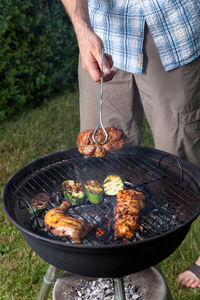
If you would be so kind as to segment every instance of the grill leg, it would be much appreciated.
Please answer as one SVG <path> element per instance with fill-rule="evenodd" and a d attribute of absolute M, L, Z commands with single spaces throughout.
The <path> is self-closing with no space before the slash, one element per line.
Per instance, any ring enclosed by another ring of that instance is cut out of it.
<path fill-rule="evenodd" d="M 115 278 L 114 281 L 115 298 L 115 300 L 126 300 L 125 294 L 124 283 L 123 277 L 121 278 Z"/>
<path fill-rule="evenodd" d="M 54 282 L 58 269 L 55 267 L 51 265 L 49 265 L 49 266 L 43 280 L 43 282 L 41 286 L 40 290 L 37 296 L 37 300 L 47 300 L 48 296 L 51 286 Z"/>
<path fill-rule="evenodd" d="M 160 272 L 160 273 L 163 277 L 165 281 L 167 288 L 167 296 L 166 300 L 174 300 L 172 295 L 171 290 L 170 290 L 165 278 L 161 268 L 159 264 L 154 267 Z"/>

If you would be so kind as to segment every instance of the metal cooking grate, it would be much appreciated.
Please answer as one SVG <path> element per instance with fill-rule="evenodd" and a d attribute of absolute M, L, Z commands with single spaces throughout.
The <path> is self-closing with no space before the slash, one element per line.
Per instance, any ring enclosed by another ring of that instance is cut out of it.
<path fill-rule="evenodd" d="M 71 243 L 69 239 L 56 237 L 46 231 L 44 227 L 43 219 L 46 212 L 38 217 L 30 214 L 27 208 L 30 204 L 33 197 L 39 193 L 44 192 L 49 194 L 51 198 L 51 202 L 46 210 L 59 205 L 64 199 L 61 189 L 62 182 L 67 179 L 73 179 L 83 183 L 89 179 L 97 179 L 101 184 L 108 174 L 118 174 L 124 181 L 127 188 L 133 188 L 139 191 L 142 191 L 145 197 L 145 206 L 144 210 L 140 212 L 140 226 L 132 240 L 115 240 L 113 232 L 113 209 L 116 199 L 115 197 L 105 197 L 103 202 L 99 204 L 92 204 L 87 202 L 84 205 L 71 207 L 68 211 L 69 215 L 81 218 L 88 222 L 94 223 L 95 227 L 88 236 L 82 243 L 88 245 L 132 243 L 138 241 L 161 235 L 177 228 L 192 218 L 195 212 L 194 207 L 199 211 L 200 207 L 200 194 L 194 189 L 188 189 L 188 182 L 192 180 L 184 174 L 183 179 L 183 170 L 177 166 L 173 168 L 175 172 L 172 177 L 162 168 L 163 164 L 162 159 L 158 162 L 145 157 L 132 155 L 123 153 L 123 155 L 108 155 L 104 159 L 94 158 L 87 158 L 82 156 L 63 159 L 57 162 L 50 163 L 33 171 L 28 175 L 24 174 L 24 178 L 16 181 L 13 187 L 12 195 L 15 199 L 15 216 L 18 222 L 24 225 L 28 223 L 32 230 L 43 236 L 62 241 L 66 243 Z"/>

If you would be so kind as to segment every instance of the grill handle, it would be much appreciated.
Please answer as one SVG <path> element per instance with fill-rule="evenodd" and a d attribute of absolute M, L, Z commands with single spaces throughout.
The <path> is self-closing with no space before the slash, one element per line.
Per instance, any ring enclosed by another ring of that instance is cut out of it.
<path fill-rule="evenodd" d="M 161 162 L 164 158 L 168 156 L 174 159 L 176 162 L 180 170 L 180 183 L 179 181 L 180 185 L 183 181 L 183 168 L 179 161 L 178 161 L 177 157 L 169 153 L 164 154 L 161 158 L 160 157 L 158 164 L 160 168 L 160 166 Z"/>
<path fill-rule="evenodd" d="M 31 205 L 25 198 L 23 199 L 19 198 L 19 208 L 22 209 L 27 209 L 29 212 L 30 213 L 29 209 L 31 210 L 32 214 L 31 221 L 33 225 L 35 224 L 33 223 L 34 221 L 35 220 L 37 224 L 36 226 L 33 226 L 35 228 L 37 226 L 41 229 L 45 227 L 43 226 L 41 226 L 38 220 L 38 218 L 34 211 L 34 210 Z M 24 205 L 21 204 L 21 202 L 25 202 L 23 203 Z"/>

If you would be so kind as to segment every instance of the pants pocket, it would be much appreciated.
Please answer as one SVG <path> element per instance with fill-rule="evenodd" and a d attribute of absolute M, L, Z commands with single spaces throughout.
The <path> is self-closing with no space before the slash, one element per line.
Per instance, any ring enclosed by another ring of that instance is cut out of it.
<path fill-rule="evenodd" d="M 183 132 L 189 139 L 190 140 L 194 140 L 200 138 L 200 109 L 198 109 L 196 110 L 186 114 L 182 114 L 181 117 L 181 123 Z M 200 148 L 199 151 L 200 153 Z"/>

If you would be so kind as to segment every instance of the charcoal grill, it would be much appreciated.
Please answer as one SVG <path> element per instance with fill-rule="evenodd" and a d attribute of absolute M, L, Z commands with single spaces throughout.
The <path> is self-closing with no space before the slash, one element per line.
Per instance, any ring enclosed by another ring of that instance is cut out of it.
<path fill-rule="evenodd" d="M 109 154 L 103 158 L 87 158 L 78 152 L 77 148 L 56 152 L 37 159 L 27 164 L 12 176 L 4 188 L 2 198 L 4 212 L 10 220 L 21 232 L 27 242 L 39 256 L 52 265 L 60 269 L 81 275 L 97 277 L 121 277 L 147 268 L 160 262 L 174 252 L 184 239 L 192 223 L 200 213 L 200 172 L 187 162 L 175 156 L 162 151 L 138 146 L 125 145 L 121 150 Z M 125 183 L 125 188 L 133 188 L 143 193 L 145 197 L 145 208 L 140 213 L 140 225 L 133 239 L 129 240 L 124 239 L 118 240 L 114 237 L 113 228 L 113 208 L 115 204 L 115 197 L 105 197 L 103 202 L 99 204 L 88 203 L 70 208 L 67 214 L 77 217 L 94 224 L 94 228 L 81 244 L 75 244 L 66 238 L 55 237 L 45 230 L 43 220 L 44 214 L 50 209 L 59 205 L 64 200 L 61 188 L 62 182 L 67 179 L 77 180 L 83 183 L 89 179 L 96 179 L 102 183 L 105 177 L 110 174 L 119 174 Z M 40 192 L 46 192 L 51 198 L 50 204 L 42 215 L 38 216 L 30 212 L 32 198 Z"/>

